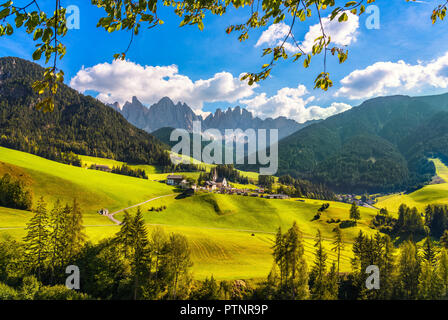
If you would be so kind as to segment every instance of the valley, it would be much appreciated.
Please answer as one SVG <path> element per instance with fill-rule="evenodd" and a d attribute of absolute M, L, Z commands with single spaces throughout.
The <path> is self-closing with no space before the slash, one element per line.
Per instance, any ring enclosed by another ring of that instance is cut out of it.
<path fill-rule="evenodd" d="M 97 211 L 102 208 L 107 208 L 111 212 L 126 208 L 153 198 L 174 194 L 146 203 L 141 206 L 149 231 L 158 226 L 169 232 L 176 232 L 186 235 L 191 245 L 194 275 L 200 280 L 212 275 L 218 279 L 260 279 L 265 277 L 272 266 L 272 247 L 275 233 L 280 226 L 284 231 L 291 226 L 292 222 L 296 220 L 304 236 L 307 260 L 312 264 L 314 238 L 318 227 L 322 232 L 330 259 L 335 260 L 335 254 L 330 250 L 332 241 L 334 224 L 326 222 L 329 218 L 347 220 L 350 205 L 336 202 L 330 202 L 330 207 L 319 221 L 310 221 L 324 201 L 305 199 L 275 200 L 229 195 L 202 193 L 183 199 L 176 199 L 174 189 L 162 182 L 151 181 L 151 177 L 161 179 L 164 174 L 153 176 L 148 172 L 150 179 L 146 180 L 62 164 L 22 152 L 0 147 L 0 174 L 7 171 L 14 175 L 25 177 L 28 185 L 33 190 L 35 202 L 42 195 L 49 203 L 60 199 L 63 203 L 72 201 L 75 196 L 80 203 L 83 213 L 86 232 L 90 241 L 97 242 L 118 232 L 119 227 L 104 216 L 99 215 Z M 32 213 L 14 209 L 0 208 L 0 235 L 10 235 L 18 240 L 26 234 L 24 228 L 31 217 Z M 375 210 L 360 207 L 362 219 L 356 228 L 349 228 L 342 231 L 347 241 L 341 264 L 342 271 L 350 271 L 351 241 L 361 229 L 368 234 L 375 233 L 368 226 L 370 220 L 376 214 Z M 116 161 L 89 157 L 85 159 L 87 163 L 100 162 L 118 166 Z M 159 212 L 147 211 L 151 207 L 163 206 L 167 206 L 165 211 Z M 122 212 L 115 215 L 118 220 L 122 219 Z M 129 210 L 132 214 L 136 212 L 136 207 Z M 216 207 L 220 208 L 221 215 L 216 212 Z"/>

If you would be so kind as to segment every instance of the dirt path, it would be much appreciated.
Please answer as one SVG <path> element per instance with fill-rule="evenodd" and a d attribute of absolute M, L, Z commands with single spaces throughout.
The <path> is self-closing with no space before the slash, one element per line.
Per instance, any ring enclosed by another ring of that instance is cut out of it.
<path fill-rule="evenodd" d="M 121 209 L 112 213 L 107 214 L 106 216 L 113 222 L 118 225 L 121 225 L 121 222 L 115 218 L 114 217 L 115 214 L 131 209 L 137 207 L 141 206 L 152 201 L 166 197 L 171 196 L 178 195 L 176 194 L 171 194 L 167 195 L 161 196 L 154 198 L 150 199 L 145 201 L 131 206 L 123 209 Z"/>

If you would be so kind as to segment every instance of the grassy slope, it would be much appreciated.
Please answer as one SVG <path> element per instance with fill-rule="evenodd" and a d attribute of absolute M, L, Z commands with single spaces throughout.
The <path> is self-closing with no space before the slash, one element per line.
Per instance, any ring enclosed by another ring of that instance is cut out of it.
<path fill-rule="evenodd" d="M 379 208 L 386 208 L 392 212 L 396 212 L 402 203 L 412 207 L 416 207 L 422 212 L 427 204 L 448 204 L 448 168 L 438 159 L 429 159 L 435 163 L 437 175 L 443 179 L 446 182 L 441 184 L 428 185 L 410 194 L 396 194 L 387 196 L 380 198 L 378 202 L 375 206 Z"/>
<path fill-rule="evenodd" d="M 114 166 L 123 166 L 124 162 L 108 159 L 88 156 L 80 155 L 81 161 L 82 159 L 83 166 L 89 167 L 93 164 L 102 165 L 107 165 L 111 168 Z M 170 173 L 162 173 L 158 167 L 150 165 L 129 165 L 130 167 L 144 169 L 147 174 L 149 179 L 157 181 L 165 180 Z M 247 177 L 257 183 L 259 174 L 255 172 L 247 172 L 238 170 L 242 176 Z M 182 175 L 196 179 L 199 177 L 200 173 L 198 172 L 183 172 Z M 215 166 L 214 165 L 206 164 L 201 162 L 197 164 L 200 166 L 206 168 L 207 172 L 208 171 Z M 256 186 L 250 185 L 254 189 L 258 188 Z M 184 156 L 181 157 L 185 158 Z"/>
<path fill-rule="evenodd" d="M 295 219 L 305 236 L 306 253 L 310 265 L 312 264 L 314 236 L 318 227 L 322 230 L 329 256 L 329 263 L 336 259 L 334 253 L 330 251 L 333 225 L 325 221 L 331 218 L 348 219 L 349 205 L 331 201 L 329 210 L 317 221 L 310 221 L 323 201 L 306 200 L 302 202 L 296 199 L 288 200 L 271 200 L 233 195 L 201 194 L 189 198 L 179 200 L 174 197 L 168 197 L 151 202 L 142 206 L 145 218 L 151 229 L 155 225 L 161 225 L 168 232 L 178 232 L 186 235 L 191 243 L 195 277 L 200 279 L 212 274 L 219 279 L 256 278 L 265 278 L 272 265 L 271 247 L 277 226 L 287 229 Z M 125 207 L 159 195 L 172 193 L 172 188 L 161 183 L 64 165 L 21 152 L 0 148 L 0 173 L 8 171 L 24 179 L 38 196 L 44 194 L 49 202 L 57 198 L 70 202 L 74 195 L 79 199 L 84 210 L 88 236 L 93 242 L 112 235 L 120 228 L 112 225 L 109 220 L 95 213 L 101 206 L 113 210 Z M 25 233 L 23 227 L 31 216 L 30 212 L 0 208 L 0 235 L 8 234 L 20 239 Z M 361 208 L 362 220 L 357 227 L 342 230 L 347 242 L 342 261 L 342 271 L 348 271 L 351 246 L 350 242 L 360 229 L 368 233 L 374 232 L 366 226 L 376 210 Z M 147 208 L 165 205 L 167 209 L 159 213 L 149 212 Z M 121 219 L 121 214 L 117 214 L 116 218 Z"/>
<path fill-rule="evenodd" d="M 173 193 L 173 188 L 161 183 L 120 175 L 70 166 L 51 161 L 29 154 L 0 147 L 0 161 L 19 168 L 18 170 L 27 177 L 27 181 L 35 194 L 34 201 L 43 195 L 48 202 L 53 202 L 57 199 L 66 202 L 72 202 L 74 198 L 77 198 L 85 212 L 85 222 L 89 224 L 104 223 L 109 221 L 95 213 L 104 206 L 112 211 L 126 207 L 160 195 Z"/>

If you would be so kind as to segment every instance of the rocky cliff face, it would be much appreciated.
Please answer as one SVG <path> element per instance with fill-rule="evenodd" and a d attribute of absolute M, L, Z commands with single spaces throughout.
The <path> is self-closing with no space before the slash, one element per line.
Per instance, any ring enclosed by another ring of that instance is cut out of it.
<path fill-rule="evenodd" d="M 133 97 L 131 102 L 126 102 L 121 109 L 119 107 L 117 103 L 109 106 L 117 110 L 132 124 L 148 132 L 152 132 L 164 127 L 181 128 L 191 131 L 193 127 L 193 121 L 202 121 L 201 117 L 196 115 L 186 104 L 179 103 L 175 105 L 170 99 L 166 97 L 162 99 L 157 103 L 148 108 L 143 105 L 136 97 Z"/>
<path fill-rule="evenodd" d="M 117 102 L 110 106 L 121 113 L 130 123 L 148 132 L 153 132 L 163 127 L 180 128 L 192 131 L 193 127 L 193 121 L 201 121 L 203 130 L 211 128 L 218 129 L 224 133 L 224 129 L 235 129 L 239 128 L 245 130 L 250 128 L 257 129 L 279 129 L 279 139 L 286 137 L 304 127 L 310 123 L 300 124 L 293 120 L 284 117 L 262 119 L 253 116 L 252 113 L 243 108 L 237 107 L 224 111 L 217 109 L 215 113 L 210 115 L 205 119 L 195 114 L 189 106 L 184 103 L 180 103 L 174 104 L 172 100 L 167 97 L 163 98 L 157 103 L 148 108 L 143 105 L 135 96 L 131 102 L 126 102 L 121 110 Z"/>
<path fill-rule="evenodd" d="M 238 128 L 245 130 L 250 128 L 257 129 L 279 129 L 279 139 L 287 136 L 308 125 L 308 123 L 304 124 L 300 124 L 293 120 L 282 117 L 274 119 L 270 118 L 264 119 L 265 120 L 253 116 L 252 113 L 238 106 L 233 109 L 230 108 L 224 112 L 218 108 L 215 113 L 208 116 L 203 123 L 203 127 L 208 128 L 216 128 L 221 130 Z"/>

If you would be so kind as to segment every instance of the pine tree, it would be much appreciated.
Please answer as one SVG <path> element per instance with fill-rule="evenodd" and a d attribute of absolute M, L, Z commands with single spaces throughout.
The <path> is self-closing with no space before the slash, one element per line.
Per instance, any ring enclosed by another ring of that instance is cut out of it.
<path fill-rule="evenodd" d="M 145 224 L 143 216 L 139 207 L 135 216 L 132 221 L 132 232 L 133 254 L 131 262 L 133 278 L 134 278 L 134 300 L 138 299 L 141 282 L 144 277 L 149 275 L 151 268 L 150 250 L 149 245 L 148 235 Z"/>
<path fill-rule="evenodd" d="M 67 218 L 67 228 L 66 232 L 67 248 L 67 254 L 68 262 L 76 256 L 81 250 L 84 245 L 86 240 L 86 236 L 84 232 L 85 227 L 83 226 L 83 222 L 82 213 L 78 203 L 76 199 L 75 199 L 72 206 Z"/>
<path fill-rule="evenodd" d="M 425 260 L 422 265 L 421 272 L 419 278 L 419 282 L 418 289 L 419 299 L 432 300 L 438 299 L 442 298 L 444 286 L 443 285 L 442 280 L 439 275 L 436 271 L 435 268 L 431 262 L 427 260 Z"/>
<path fill-rule="evenodd" d="M 344 248 L 344 242 L 342 232 L 338 225 L 333 231 L 335 232 L 335 240 L 333 243 L 334 246 L 331 250 L 337 253 L 337 274 L 339 274 L 340 270 L 340 260 L 341 252 Z"/>
<path fill-rule="evenodd" d="M 447 249 L 443 248 L 442 249 L 439 258 L 439 263 L 437 269 L 437 271 L 441 280 L 443 291 L 442 289 L 442 294 L 444 298 L 448 297 L 448 256 Z"/>
<path fill-rule="evenodd" d="M 418 251 L 414 243 L 410 241 L 405 241 L 400 247 L 399 272 L 400 286 L 401 294 L 404 299 L 416 299 L 418 295 L 418 290 L 419 280 L 421 269 L 421 263 L 420 259 L 418 255 Z"/>
<path fill-rule="evenodd" d="M 298 227 L 296 222 L 294 221 L 292 226 L 285 235 L 284 242 L 285 247 L 284 250 L 287 269 L 286 268 L 287 285 L 289 288 L 292 299 L 297 299 L 301 300 L 306 298 L 308 295 L 308 270 L 304 255 L 303 237 L 301 232 Z"/>
<path fill-rule="evenodd" d="M 336 271 L 336 265 L 337 264 L 333 263 L 328 274 L 326 278 L 327 278 L 326 281 L 327 293 L 325 297 L 326 300 L 337 300 L 338 298 L 339 284 L 338 286 L 339 279 L 339 275 Z"/>
<path fill-rule="evenodd" d="M 350 219 L 354 219 L 352 220 L 356 223 L 358 219 L 359 220 L 361 219 L 360 212 L 359 208 L 358 207 L 354 201 L 350 209 Z"/>
<path fill-rule="evenodd" d="M 46 204 L 43 197 L 41 197 L 38 202 L 34 215 L 31 219 L 26 228 L 27 234 L 24 239 L 25 245 L 25 260 L 31 271 L 36 273 L 38 280 L 42 281 L 42 274 L 45 268 L 49 252 L 48 253 L 49 235 L 50 234 L 49 227 L 49 218 L 46 207 Z"/>
<path fill-rule="evenodd" d="M 446 249 L 448 249 L 448 230 L 445 230 L 443 234 L 440 238 L 440 244 Z"/>
<path fill-rule="evenodd" d="M 286 267 L 285 254 L 284 237 L 282 233 L 281 229 L 279 226 L 275 239 L 275 243 L 273 247 L 273 250 L 274 262 L 278 265 L 280 274 L 280 286 L 284 286 L 284 280 L 285 276 L 287 273 Z"/>
<path fill-rule="evenodd" d="M 66 250 L 66 236 L 67 212 L 67 205 L 65 210 L 61 205 L 58 199 L 50 213 L 49 221 L 50 219 L 51 230 L 49 236 L 49 246 L 51 261 L 51 269 L 53 281 L 54 281 L 55 273 L 63 266 L 65 250 Z"/>
<path fill-rule="evenodd" d="M 423 246 L 423 260 L 429 263 L 433 266 L 435 266 L 437 259 L 436 254 L 437 256 L 437 251 L 433 244 L 433 243 L 429 235 L 426 236 Z"/>
<path fill-rule="evenodd" d="M 128 212 L 124 210 L 124 216 L 123 221 L 122 221 L 120 230 L 116 235 L 115 241 L 117 242 L 122 251 L 125 258 L 130 258 L 131 254 L 131 252 L 133 249 L 133 222 L 132 218 Z"/>
<path fill-rule="evenodd" d="M 312 295 L 313 299 L 321 300 L 325 298 L 326 294 L 326 265 L 327 255 L 323 247 L 323 241 L 319 228 L 317 233 L 314 247 L 317 248 L 315 254 L 314 265 L 311 272 L 313 276 L 313 284 L 311 290 Z"/>

